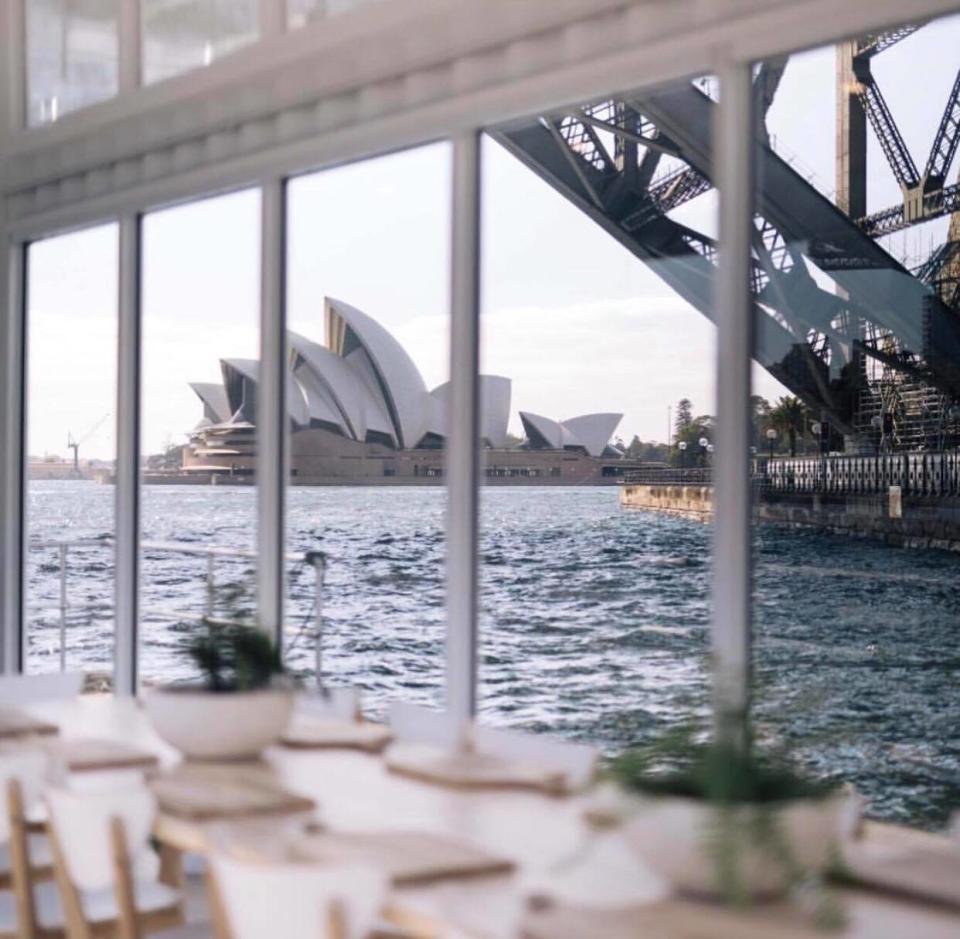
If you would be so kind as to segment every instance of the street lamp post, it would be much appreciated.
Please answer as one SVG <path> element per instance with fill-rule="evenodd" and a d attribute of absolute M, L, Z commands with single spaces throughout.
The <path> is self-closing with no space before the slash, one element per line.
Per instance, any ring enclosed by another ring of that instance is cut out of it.
<path fill-rule="evenodd" d="M 680 463 L 681 469 L 685 468 L 685 453 L 688 445 L 686 441 L 681 441 L 677 444 L 680 455 Z"/>
<path fill-rule="evenodd" d="M 769 428 L 766 432 L 766 436 L 769 446 L 769 457 L 772 461 L 775 442 L 778 436 L 777 431 L 773 428 Z"/>
<path fill-rule="evenodd" d="M 707 462 L 706 458 L 707 450 L 709 444 L 709 440 L 704 436 L 698 439 L 698 443 L 701 449 L 701 453 L 703 460 L 706 465 Z"/>

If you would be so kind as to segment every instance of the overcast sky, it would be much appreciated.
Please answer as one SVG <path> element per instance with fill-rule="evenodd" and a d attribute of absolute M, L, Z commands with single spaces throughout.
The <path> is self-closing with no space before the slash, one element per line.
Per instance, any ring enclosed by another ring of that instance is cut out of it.
<path fill-rule="evenodd" d="M 625 249 L 497 145 L 487 140 L 484 150 L 483 370 L 513 379 L 511 429 L 519 431 L 518 409 L 562 419 L 591 411 L 623 411 L 619 436 L 666 440 L 668 405 L 689 396 L 697 413 L 713 412 L 713 327 Z M 290 186 L 289 318 L 292 329 L 323 342 L 322 303 L 325 294 L 347 301 L 381 321 L 409 351 L 430 387 L 447 380 L 450 148 L 439 144 L 297 179 Z M 155 452 L 166 442 L 181 443 L 202 412 L 187 382 L 220 380 L 219 358 L 257 355 L 258 194 L 250 190 L 152 214 L 144 221 L 144 451 Z M 29 258 L 29 447 L 31 454 L 65 453 L 68 432 L 81 441 L 81 457 L 114 457 L 116 322 L 116 228 L 108 226 L 36 243 Z M 960 60 L 958 18 L 921 31 L 874 60 L 874 71 L 917 163 L 922 167 Z M 834 53 L 828 49 L 793 57 L 767 120 L 778 151 L 825 193 L 832 194 L 834 167 Z M 897 203 L 900 193 L 871 135 L 870 210 Z M 914 263 L 946 229 L 943 220 L 892 238 L 889 249 Z M 716 201 L 711 193 L 685 208 L 682 221 L 712 233 Z M 755 369 L 755 390 L 771 399 L 785 392 L 769 375 Z"/>

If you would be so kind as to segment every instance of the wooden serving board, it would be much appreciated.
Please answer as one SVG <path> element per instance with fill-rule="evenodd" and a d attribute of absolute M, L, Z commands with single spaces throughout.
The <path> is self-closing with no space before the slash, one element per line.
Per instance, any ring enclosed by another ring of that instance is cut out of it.
<path fill-rule="evenodd" d="M 299 860 L 368 863 L 388 873 L 394 886 L 406 886 L 424 884 L 442 880 L 509 873 L 515 868 L 513 862 L 506 858 L 494 855 L 465 841 L 426 832 L 397 830 L 378 832 L 345 832 L 319 831 L 298 839 L 292 848 L 292 854 Z"/>
<path fill-rule="evenodd" d="M 392 733 L 387 725 L 364 721 L 350 721 L 302 716 L 297 716 L 281 738 L 281 745 L 293 749 L 347 749 L 373 753 L 380 753 L 392 739 Z"/>
<path fill-rule="evenodd" d="M 150 784 L 158 800 L 160 811 L 181 819 L 196 822 L 273 815 L 285 815 L 312 812 L 316 806 L 312 800 L 287 790 L 269 776 L 269 771 L 262 766 L 184 764 L 170 773 L 154 778 Z"/>
<path fill-rule="evenodd" d="M 590 909 L 562 904 L 549 905 L 526 913 L 520 931 L 521 939 L 635 939 L 642 937 L 661 939 L 796 939 L 819 939 L 825 934 L 803 919 L 797 911 L 785 906 L 764 907 L 745 911 L 735 911 L 713 904 L 675 899 L 668 899 L 645 905 L 618 910 Z"/>
<path fill-rule="evenodd" d="M 5 740 L 31 736 L 49 736 L 59 734 L 58 726 L 49 722 L 36 718 L 31 715 L 14 708 L 0 708 L 0 740 Z"/>
<path fill-rule="evenodd" d="M 94 772 L 108 770 L 135 769 L 149 770 L 155 768 L 160 764 L 156 754 L 108 739 L 81 738 L 67 739 L 58 738 L 45 744 L 46 749 L 52 759 L 61 763 L 65 769 L 73 773 Z"/>
<path fill-rule="evenodd" d="M 492 755 L 474 752 L 458 752 L 427 745 L 407 743 L 394 743 L 385 752 L 385 762 L 390 771 L 419 780 L 455 788 L 474 789 L 530 789 L 553 794 L 562 794 L 568 790 L 565 774 L 520 763 L 515 763 Z"/>
<path fill-rule="evenodd" d="M 843 879 L 857 885 L 960 908 L 960 845 L 952 844 L 947 838 L 936 839 L 943 844 L 919 844 L 909 841 L 899 844 L 894 841 L 881 841 L 866 838 L 846 843 L 843 848 L 845 870 Z"/>

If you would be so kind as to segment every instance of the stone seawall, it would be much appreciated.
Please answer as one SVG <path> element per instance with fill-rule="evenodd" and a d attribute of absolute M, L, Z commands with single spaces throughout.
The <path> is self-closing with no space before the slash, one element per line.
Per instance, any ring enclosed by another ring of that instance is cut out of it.
<path fill-rule="evenodd" d="M 621 506 L 647 510 L 707 521 L 712 517 L 712 486 L 674 485 L 636 485 L 623 485 L 620 491 Z"/>
<path fill-rule="evenodd" d="M 933 548 L 960 552 L 960 499 L 911 496 L 901 496 L 899 487 L 891 487 L 889 494 L 865 495 L 856 494 L 772 493 L 760 498 L 753 509 L 756 522 L 795 528 L 809 528 L 850 536 L 871 538 L 906 547 Z M 709 521 L 712 516 L 712 486 L 626 485 L 621 488 L 620 501 L 623 506 Z"/>

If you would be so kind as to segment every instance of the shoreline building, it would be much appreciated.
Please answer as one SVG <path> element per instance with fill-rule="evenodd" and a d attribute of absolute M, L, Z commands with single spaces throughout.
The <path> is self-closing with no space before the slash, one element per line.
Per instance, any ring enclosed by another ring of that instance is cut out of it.
<path fill-rule="evenodd" d="M 449 414 L 450 383 L 428 390 L 418 369 L 402 345 L 375 319 L 340 300 L 324 298 L 325 346 L 290 332 L 287 380 L 287 404 L 291 429 L 291 482 L 304 485 L 355 484 L 418 484 L 442 480 Z M 609 443 L 623 415 L 617 413 L 588 414 L 558 421 L 524 411 L 519 414 L 527 439 L 521 446 L 508 446 L 512 380 L 498 375 L 480 375 L 481 432 L 484 448 L 484 471 L 490 482 L 574 485 L 616 483 L 626 467 L 622 452 Z M 203 416 L 182 451 L 182 465 L 179 473 L 150 475 L 146 481 L 251 482 L 256 462 L 255 410 L 260 367 L 256 359 L 221 359 L 222 383 L 191 383 L 203 406 Z"/>

